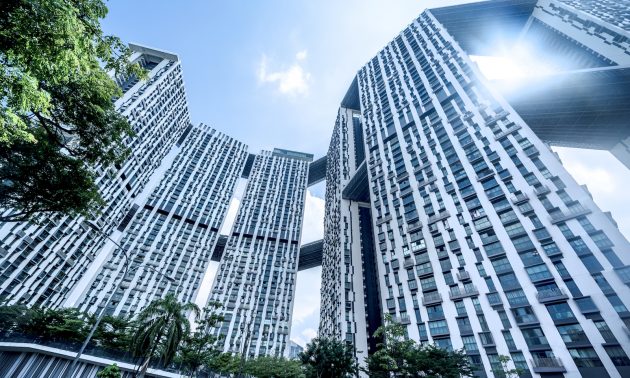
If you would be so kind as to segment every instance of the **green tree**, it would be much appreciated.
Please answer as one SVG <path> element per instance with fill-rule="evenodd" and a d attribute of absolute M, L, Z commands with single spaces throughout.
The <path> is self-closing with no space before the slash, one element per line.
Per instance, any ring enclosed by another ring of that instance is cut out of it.
<path fill-rule="evenodd" d="M 121 378 L 121 374 L 122 374 L 120 369 L 115 363 L 113 364 L 108 366 L 98 372 L 97 375 L 98 378 Z"/>
<path fill-rule="evenodd" d="M 21 325 L 31 318 L 32 313 L 31 309 L 24 305 L 17 304 L 15 305 L 6 305 L 0 306 L 0 335 L 6 335 L 15 332 L 22 332 L 23 327 Z"/>
<path fill-rule="evenodd" d="M 213 355 L 205 361 L 205 365 L 206 369 L 213 374 L 216 373 L 227 375 L 236 374 L 239 370 L 241 357 L 230 353 L 218 353 L 220 354 Z"/>
<path fill-rule="evenodd" d="M 260 356 L 259 357 L 246 361 L 245 371 L 248 375 L 259 378 L 297 378 L 305 376 L 303 375 L 300 362 L 295 360 L 289 360 L 282 357 Z"/>
<path fill-rule="evenodd" d="M 215 335 L 211 334 L 211 330 L 218 324 L 223 321 L 223 316 L 216 312 L 222 305 L 218 302 L 210 302 L 204 309 L 198 322 L 196 330 L 185 337 L 179 347 L 175 361 L 185 373 L 192 376 L 198 373 L 199 368 L 206 364 L 208 360 L 221 353 L 216 347 L 216 343 L 218 339 Z"/>
<path fill-rule="evenodd" d="M 385 324 L 376 331 L 375 335 L 384 341 L 377 346 L 377 351 L 370 356 L 366 358 L 367 372 L 371 377 L 383 378 L 392 376 L 399 377 L 426 377 L 457 378 L 472 375 L 469 359 L 463 351 L 449 351 L 433 345 L 420 345 L 406 336 L 406 326 L 393 320 L 388 313 L 385 317 Z"/>
<path fill-rule="evenodd" d="M 511 368 L 509 366 L 511 359 L 509 356 L 503 355 L 498 355 L 498 362 L 500 363 L 500 367 L 496 367 L 491 370 L 495 377 L 504 378 L 517 378 L 524 373 L 523 369 L 517 367 Z"/>
<path fill-rule="evenodd" d="M 133 133 L 127 120 L 116 111 L 112 100 L 121 95 L 121 90 L 107 72 L 111 71 L 119 77 L 146 77 L 146 73 L 138 64 L 128 61 L 132 51 L 116 37 L 104 35 L 100 26 L 100 19 L 104 18 L 108 10 L 102 0 L 2 0 L 0 4 L 0 207 L 15 209 L 11 214 L 0 216 L 0 222 L 30 220 L 45 212 L 58 212 L 87 215 L 98 209 L 102 203 L 94 181 L 95 173 L 91 167 L 98 165 L 107 166 L 124 160 L 128 153 L 124 140 Z"/>
<path fill-rule="evenodd" d="M 323 338 L 317 338 L 311 339 L 311 341 L 300 355 L 300 360 L 304 367 L 304 371 L 306 378 L 339 378 L 352 377 L 358 373 L 358 365 L 355 360 L 354 349 L 350 344 L 335 339 Z"/>
<path fill-rule="evenodd" d="M 85 338 L 89 331 L 89 326 L 84 314 L 75 308 L 50 309 L 46 308 L 31 308 L 29 312 L 28 317 L 25 321 L 20 321 L 19 325 L 19 332 L 31 335 L 44 340 L 79 342 Z"/>
<path fill-rule="evenodd" d="M 143 358 L 144 362 L 141 366 L 141 377 L 145 373 L 151 358 L 158 358 L 158 362 L 164 366 L 168 365 L 175 357 L 178 347 L 190 332 L 190 323 L 187 317 L 191 313 L 198 317 L 200 311 L 197 305 L 191 303 L 181 304 L 173 294 L 168 294 L 162 299 L 158 299 L 152 302 L 137 315 L 136 322 L 137 329 L 132 339 L 132 351 L 134 356 Z"/>
<path fill-rule="evenodd" d="M 131 340 L 133 328 L 133 324 L 129 318 L 122 316 L 105 315 L 101 321 L 92 339 L 95 344 L 106 349 L 122 351 L 128 350 L 131 344 Z M 90 319 L 90 327 L 92 327 L 95 321 L 95 317 L 93 315 Z"/>

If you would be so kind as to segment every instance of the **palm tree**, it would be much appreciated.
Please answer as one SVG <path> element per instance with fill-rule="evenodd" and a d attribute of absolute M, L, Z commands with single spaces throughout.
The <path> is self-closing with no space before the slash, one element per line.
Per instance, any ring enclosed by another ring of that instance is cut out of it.
<path fill-rule="evenodd" d="M 148 367 L 149 362 L 152 357 L 159 357 L 159 362 L 165 366 L 171 362 L 177 351 L 178 344 L 188 335 L 190 328 L 190 323 L 187 316 L 192 312 L 196 318 L 199 314 L 199 307 L 193 303 L 181 304 L 173 294 L 168 294 L 162 299 L 158 299 L 150 303 L 136 318 L 136 324 L 137 328 L 132 339 L 132 351 L 135 356 L 145 359 L 140 368 L 140 377 L 144 376 Z"/>

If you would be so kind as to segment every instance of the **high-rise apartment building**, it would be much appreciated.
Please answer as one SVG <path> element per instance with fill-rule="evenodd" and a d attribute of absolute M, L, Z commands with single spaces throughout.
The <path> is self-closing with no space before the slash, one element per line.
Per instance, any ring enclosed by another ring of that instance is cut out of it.
<path fill-rule="evenodd" d="M 134 199 L 142 192 L 150 177 L 190 123 L 180 63 L 176 55 L 134 45 L 130 45 L 134 52 L 131 59 L 140 63 L 149 72 L 147 81 L 138 82 L 135 78 L 119 78 L 118 82 L 124 92 L 122 97 L 116 100 L 115 106 L 129 121 L 136 135 L 126 140 L 132 154 L 122 166 L 110 167 L 106 169 L 96 168 L 98 175 L 97 184 L 106 205 L 99 217 L 94 221 L 105 234 L 113 235 L 127 213 L 132 210 Z M 11 303 L 19 302 L 31 305 L 54 306 L 64 305 L 71 291 L 102 255 L 107 253 L 103 247 L 106 241 L 101 234 L 81 225 L 85 218 L 52 215 L 40 224 L 26 223 L 8 223 L 0 227 L 0 298 Z"/>
<path fill-rule="evenodd" d="M 608 2 L 589 2 L 595 16 L 576 9 L 571 2 L 541 1 L 493 1 L 425 11 L 359 71 L 341 104 L 328 153 L 320 334 L 344 339 L 356 345 L 358 361 L 375 350 L 374 330 L 383 322 L 383 312 L 405 325 L 410 338 L 449 349 L 466 349 L 478 376 L 492 376 L 492 369 L 500 368 L 499 355 L 506 355 L 528 376 L 555 377 L 603 376 L 630 377 L 630 287 L 630 245 L 611 218 L 597 207 L 586 189 L 577 184 L 543 140 L 577 146 L 580 139 L 590 147 L 607 148 L 627 137 L 628 126 L 618 114 L 601 114 L 599 126 L 590 105 L 578 102 L 586 94 L 566 92 L 562 98 L 547 97 L 546 113 L 538 114 L 531 106 L 541 99 L 505 96 L 488 83 L 470 58 L 493 40 L 480 38 L 512 33 L 522 41 L 537 41 L 553 50 L 540 58 L 569 57 L 572 65 L 553 79 L 583 80 L 626 75 L 621 65 L 628 60 L 628 33 L 597 18 Z M 593 103 L 613 107 L 622 113 L 628 110 L 587 80 Z M 628 89 L 620 88 L 615 94 L 623 99 Z"/>
<path fill-rule="evenodd" d="M 199 289 L 211 259 L 220 263 L 208 300 L 221 302 L 225 320 L 215 331 L 222 336 L 223 350 L 248 355 L 287 355 L 297 270 L 316 266 L 321 255 L 322 279 L 320 335 L 340 338 L 354 344 L 359 362 L 374 351 L 379 340 L 372 336 L 388 314 L 405 325 L 410 338 L 450 349 L 465 348 L 479 376 L 492 376 L 503 354 L 526 376 L 557 377 L 599 376 L 630 377 L 630 246 L 613 221 L 570 176 L 547 144 L 610 150 L 622 162 L 630 167 L 630 16 L 624 3 L 605 0 L 496 0 L 425 11 L 357 73 L 339 108 L 327 156 L 314 162 L 310 154 L 278 149 L 249 155 L 245 145 L 205 125 L 190 125 L 180 64 L 176 55 L 134 45 L 133 58 L 150 71 L 148 82 L 118 77 L 124 95 L 115 104 L 130 121 L 137 135 L 128 141 L 132 154 L 124 165 L 99 170 L 99 188 L 108 205 L 95 221 L 102 234 L 85 225 L 86 219 L 54 216 L 41 224 L 19 223 L 0 226 L 0 297 L 4 302 L 55 307 L 72 305 L 91 312 L 100 311 L 111 298 L 108 313 L 135 314 L 151 301 L 172 292 L 182 301 L 206 302 Z M 552 74 L 507 86 L 486 80 L 470 56 L 496 54 L 496 44 L 523 47 Z M 326 178 L 325 239 L 300 248 L 306 188 Z M 230 235 L 219 235 L 239 177 L 248 180 Z"/>
<path fill-rule="evenodd" d="M 84 285 L 77 285 L 76 289 L 79 300 L 65 304 L 93 313 L 106 303 L 110 295 L 114 295 L 108 311 L 115 313 L 135 313 L 153 300 L 169 293 L 175 294 L 181 302 L 194 302 L 205 274 L 233 193 L 247 157 L 245 145 L 205 125 L 190 126 L 177 144 L 176 157 L 158 185 L 142 205 L 135 204 L 117 230 L 124 234 L 119 244 L 125 251 L 114 250 L 97 275 Z M 126 259 L 129 259 L 128 273 L 122 280 L 125 273 Z M 124 290 L 117 290 L 119 284 Z"/>
<path fill-rule="evenodd" d="M 248 176 L 248 183 L 224 251 L 209 299 L 222 303 L 225 321 L 217 331 L 223 338 L 224 350 L 237 353 L 245 353 L 249 356 L 266 355 L 286 355 L 288 348 L 301 234 L 309 165 L 313 156 L 308 154 L 274 148 L 274 152 L 264 151 L 254 157 Z"/>

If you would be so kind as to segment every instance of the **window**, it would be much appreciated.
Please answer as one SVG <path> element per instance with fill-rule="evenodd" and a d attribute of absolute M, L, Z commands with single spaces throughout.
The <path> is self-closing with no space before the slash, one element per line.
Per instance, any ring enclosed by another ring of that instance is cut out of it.
<path fill-rule="evenodd" d="M 520 285 L 514 273 L 507 273 L 509 274 L 504 274 L 500 276 L 498 276 L 498 278 L 504 290 L 507 290 L 515 288 L 520 288 Z"/>
<path fill-rule="evenodd" d="M 444 320 L 438 320 L 440 321 L 435 321 L 429 322 L 429 326 L 430 334 L 433 336 L 440 335 L 444 335 L 449 333 L 447 322 Z"/>
<path fill-rule="evenodd" d="M 421 286 L 423 291 L 426 291 L 436 289 L 437 287 L 434 277 L 429 277 L 420 280 Z"/>
<path fill-rule="evenodd" d="M 509 318 L 507 314 L 504 310 L 499 310 L 498 313 L 502 323 L 504 329 L 508 329 L 511 328 L 511 324 Z"/>
<path fill-rule="evenodd" d="M 582 255 L 581 254 L 580 258 L 587 269 L 588 271 L 593 272 L 599 272 L 603 270 L 603 268 L 596 258 L 596 257 L 589 253 L 590 254 Z"/>
<path fill-rule="evenodd" d="M 573 324 L 569 325 L 558 326 L 557 328 L 564 342 L 567 343 L 586 341 L 589 341 L 585 334 L 582 328 L 579 324 Z"/>
<path fill-rule="evenodd" d="M 441 305 L 437 305 L 435 306 L 431 306 L 426 308 L 429 320 L 445 319 L 444 318 L 444 314 L 443 309 Z"/>
<path fill-rule="evenodd" d="M 529 368 L 527 364 L 526 360 L 524 356 L 521 352 L 514 352 L 512 353 L 511 354 L 513 363 L 514 363 L 515 368 L 522 370 L 524 373 L 529 372 Z"/>
<path fill-rule="evenodd" d="M 510 264 L 508 259 L 504 256 L 503 258 L 492 260 L 492 264 L 494 268 L 494 269 L 497 274 L 509 271 L 512 271 L 512 268 Z"/>
<path fill-rule="evenodd" d="M 555 242 L 551 242 L 553 243 L 546 244 L 542 246 L 543 250 L 547 256 L 551 257 L 554 256 L 558 255 L 562 253 L 561 251 Z"/>
<path fill-rule="evenodd" d="M 536 249 L 528 235 L 524 235 L 517 238 L 513 239 L 512 238 L 512 242 L 517 251 L 520 252 L 529 250 L 534 249 Z"/>
<path fill-rule="evenodd" d="M 538 319 L 530 306 L 522 307 L 512 309 L 512 312 L 517 324 L 532 323 L 537 323 Z"/>
<path fill-rule="evenodd" d="M 619 346 L 610 346 L 604 348 L 615 366 L 630 366 L 630 360 L 624 350 Z"/>
<path fill-rule="evenodd" d="M 584 242 L 582 238 L 578 236 L 569 241 L 569 243 L 573 248 L 575 252 L 579 255 L 584 254 L 588 254 L 591 252 L 587 245 Z"/>
<path fill-rule="evenodd" d="M 509 330 L 503 330 L 502 333 L 509 350 L 516 350 L 517 348 L 512 336 Z"/>
<path fill-rule="evenodd" d="M 462 339 L 465 351 L 469 353 L 478 351 L 478 347 L 474 336 L 463 336 Z"/>
<path fill-rule="evenodd" d="M 578 368 L 591 367 L 602 367 L 603 365 L 597 354 L 593 348 L 571 348 L 569 350 L 570 354 Z"/>
<path fill-rule="evenodd" d="M 619 297 L 615 294 L 610 294 L 612 295 L 607 295 L 607 297 L 609 301 L 615 310 L 615 311 L 619 313 L 628 312 L 628 310 Z"/>
<path fill-rule="evenodd" d="M 604 339 L 605 342 L 610 343 L 616 343 L 617 341 L 614 335 L 604 320 L 596 320 L 598 321 L 594 321 L 595 326 L 596 326 Z"/>
<path fill-rule="evenodd" d="M 434 342 L 436 346 L 442 349 L 449 350 L 447 351 L 452 351 L 452 344 L 450 339 L 448 338 L 444 338 L 442 339 L 435 339 Z"/>
<path fill-rule="evenodd" d="M 530 329 L 523 329 L 522 332 L 523 335 L 527 344 L 530 348 L 545 345 L 549 344 L 548 343 L 544 334 L 541 328 L 532 328 Z"/>
<path fill-rule="evenodd" d="M 526 268 L 526 270 L 531 280 L 535 282 L 535 281 L 539 281 L 549 279 L 553 279 L 553 277 L 545 264 L 540 264 L 542 265 L 538 265 Z"/>
<path fill-rule="evenodd" d="M 510 291 L 506 291 L 505 294 L 507 298 L 510 305 L 513 306 L 518 306 L 526 304 L 530 304 L 529 303 L 523 291 L 524 290 L 519 289 L 519 290 Z"/>
<path fill-rule="evenodd" d="M 458 301 L 454 302 L 457 312 L 458 316 L 466 316 L 467 314 L 467 312 L 463 301 Z"/>

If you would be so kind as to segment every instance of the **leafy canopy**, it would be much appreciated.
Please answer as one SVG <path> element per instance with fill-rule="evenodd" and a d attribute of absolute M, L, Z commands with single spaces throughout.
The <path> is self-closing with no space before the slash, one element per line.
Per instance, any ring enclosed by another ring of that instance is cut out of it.
<path fill-rule="evenodd" d="M 463 351 L 449 351 L 433 345 L 420 345 L 406 336 L 406 327 L 402 324 L 394 321 L 388 313 L 385 317 L 385 324 L 376 331 L 375 335 L 384 341 L 377 346 L 377 351 L 370 356 L 366 358 L 367 372 L 370 377 L 389 378 L 392 374 L 396 377 L 424 377 L 457 378 L 467 376 L 471 376 L 473 372 L 468 358 Z"/>
<path fill-rule="evenodd" d="M 111 365 L 109 365 L 100 371 L 96 374 L 97 378 L 120 378 L 121 376 L 121 371 L 119 367 L 115 363 Z"/>
<path fill-rule="evenodd" d="M 179 345 L 186 338 L 190 331 L 190 323 L 187 316 L 192 313 L 197 317 L 200 311 L 198 306 L 193 303 L 180 303 L 174 295 L 169 293 L 164 298 L 155 300 L 140 312 L 136 318 L 137 329 L 132 339 L 133 354 L 138 357 L 143 357 L 147 362 L 152 358 L 157 358 L 165 366 L 169 364 L 175 356 Z"/>
<path fill-rule="evenodd" d="M 107 166 L 124 160 L 128 153 L 123 140 L 133 132 L 126 119 L 115 111 L 113 100 L 121 95 L 121 90 L 107 72 L 124 77 L 134 76 L 145 79 L 147 73 L 138 65 L 129 61 L 132 52 L 117 37 L 104 35 L 99 21 L 107 15 L 107 8 L 102 0 L 3 0 L 0 4 L 0 207 L 15 210 L 12 214 L 0 217 L 0 221 L 16 221 L 29 220 L 44 212 L 60 212 L 86 215 L 97 210 L 102 203 L 95 182 L 95 174 L 92 168 L 96 165 Z"/>
<path fill-rule="evenodd" d="M 217 310 L 222 306 L 219 302 L 209 302 L 202 312 L 197 324 L 196 330 L 186 335 L 179 345 L 174 361 L 176 365 L 180 366 L 183 371 L 191 375 L 195 374 L 201 367 L 220 355 L 220 349 L 217 348 L 218 337 L 211 333 L 211 330 L 224 320 L 223 316 L 219 314 Z"/>
<path fill-rule="evenodd" d="M 245 367 L 245 373 L 253 377 L 260 378 L 299 378 L 304 376 L 302 370 L 300 362 L 295 360 L 290 360 L 283 357 L 261 356 L 253 359 L 247 360 Z"/>
<path fill-rule="evenodd" d="M 300 359 L 303 365 L 306 378 L 335 378 L 354 377 L 358 372 L 358 365 L 355 360 L 354 349 L 350 344 L 339 340 L 319 337 L 311 340 L 311 341 L 300 355 Z"/>

